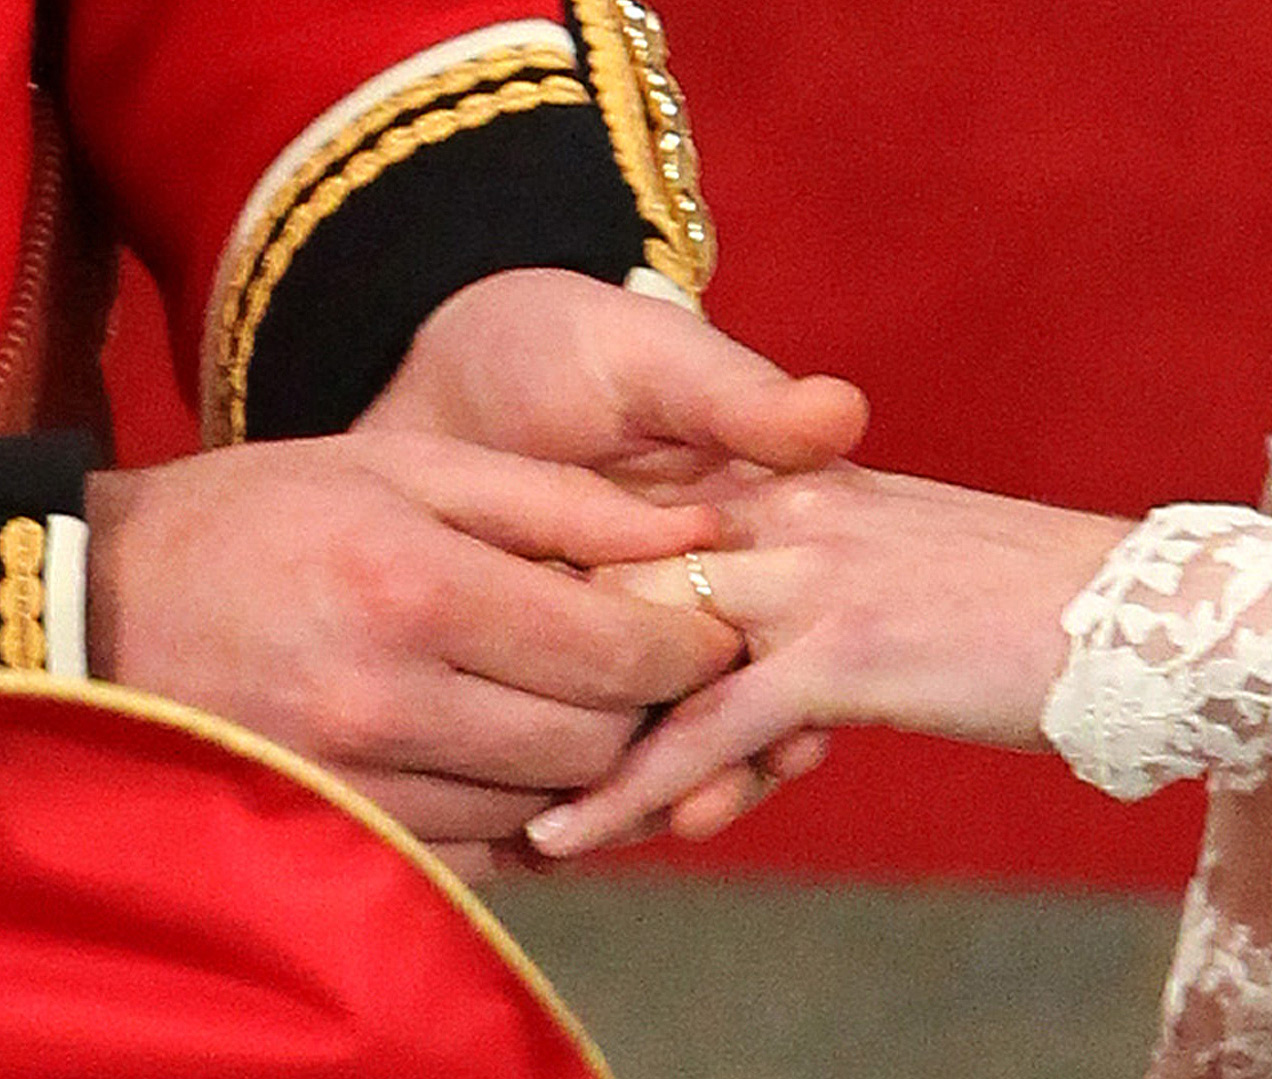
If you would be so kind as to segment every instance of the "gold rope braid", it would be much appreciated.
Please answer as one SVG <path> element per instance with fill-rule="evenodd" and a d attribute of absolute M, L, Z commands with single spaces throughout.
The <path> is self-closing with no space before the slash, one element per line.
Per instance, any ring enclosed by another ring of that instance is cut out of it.
<path fill-rule="evenodd" d="M 666 68 L 667 51 L 660 20 L 653 10 L 634 0 L 574 0 L 575 13 L 588 48 L 590 71 L 599 106 L 609 129 L 616 162 L 636 197 L 638 211 L 662 236 L 645 242 L 646 261 L 696 297 L 703 291 L 715 267 L 716 235 L 699 190 L 698 166 L 681 91 Z"/>
<path fill-rule="evenodd" d="M 231 286 L 241 290 L 246 284 L 257 256 L 266 244 L 275 224 L 287 213 L 300 194 L 368 139 L 393 125 L 402 113 L 419 111 L 441 97 L 466 93 L 483 82 L 504 82 L 519 71 L 530 68 L 552 71 L 572 71 L 575 63 L 569 54 L 554 47 L 539 45 L 501 48 L 469 61 L 459 63 L 436 75 L 427 77 L 379 102 L 344 128 L 301 165 L 275 193 L 236 264 Z M 233 322 L 234 312 L 230 311 L 223 316 Z"/>
<path fill-rule="evenodd" d="M 44 604 L 44 589 L 41 576 L 45 547 L 45 528 L 29 517 L 16 517 L 7 521 L 0 533 L 0 559 L 3 563 L 4 577 L 0 585 L 0 661 L 9 668 L 31 671 L 44 670 L 47 640 L 40 619 Z"/>
<path fill-rule="evenodd" d="M 586 88 L 574 78 L 551 74 L 539 82 L 511 81 L 493 91 L 467 94 L 452 107 L 433 109 L 400 126 L 388 126 L 385 120 L 426 106 L 428 102 L 484 82 L 494 82 L 513 62 L 510 57 L 491 61 L 487 58 L 458 66 L 422 82 L 395 99 L 399 104 L 372 110 L 301 167 L 278 194 L 239 258 L 221 307 L 221 330 L 217 343 L 217 427 L 212 434 L 212 443 L 241 442 L 246 438 L 246 403 L 248 371 L 256 334 L 268 308 L 273 291 L 286 272 L 294 256 L 321 221 L 333 214 L 355 190 L 367 186 L 392 165 L 402 162 L 423 146 L 442 142 L 458 132 L 482 127 L 500 115 L 529 111 L 544 105 L 583 105 L 590 101 Z M 552 59 L 573 63 L 564 53 L 541 48 L 536 50 L 519 50 L 515 70 L 544 66 Z M 340 170 L 317 183 L 303 203 L 296 199 L 343 156 L 363 142 L 377 131 L 381 133 L 372 147 L 349 155 Z"/>

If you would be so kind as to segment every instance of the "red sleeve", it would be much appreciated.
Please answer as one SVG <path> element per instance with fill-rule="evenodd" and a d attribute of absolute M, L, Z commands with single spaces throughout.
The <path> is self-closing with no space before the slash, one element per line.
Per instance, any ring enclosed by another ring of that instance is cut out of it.
<path fill-rule="evenodd" d="M 552 0 L 397 0 L 393 2 L 358 0 L 277 0 L 269 4 L 211 4 L 186 0 L 158 5 L 140 0 L 78 0 L 68 6 L 67 90 L 73 126 L 94 172 L 105 187 L 124 236 L 152 267 L 165 293 L 183 385 L 192 393 L 203 307 L 223 242 L 254 183 L 285 146 L 317 115 L 378 72 L 436 43 L 488 24 L 533 17 L 563 22 L 562 6 Z"/>

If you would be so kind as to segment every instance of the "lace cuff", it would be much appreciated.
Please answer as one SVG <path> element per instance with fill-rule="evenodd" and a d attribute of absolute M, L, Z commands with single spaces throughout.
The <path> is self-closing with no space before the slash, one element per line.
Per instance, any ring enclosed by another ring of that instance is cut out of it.
<path fill-rule="evenodd" d="M 1098 576 L 1065 610 L 1062 622 L 1071 642 L 1067 667 L 1050 689 L 1041 730 L 1081 777 L 1123 801 L 1145 797 L 1178 778 L 1198 776 L 1209 770 L 1215 787 L 1250 791 L 1265 778 L 1272 737 L 1267 724 L 1272 686 L 1272 519 L 1242 506 L 1183 504 L 1157 509 L 1112 552 Z"/>

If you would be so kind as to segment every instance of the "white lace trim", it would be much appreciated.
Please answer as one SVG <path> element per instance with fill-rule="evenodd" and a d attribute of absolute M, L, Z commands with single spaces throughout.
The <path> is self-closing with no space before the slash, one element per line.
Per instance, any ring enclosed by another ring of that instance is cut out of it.
<path fill-rule="evenodd" d="M 1072 642 L 1067 667 L 1050 689 L 1041 729 L 1079 776 L 1124 801 L 1142 798 L 1178 778 L 1199 776 L 1208 769 L 1218 786 L 1249 791 L 1265 779 L 1272 740 L 1268 722 L 1272 684 L 1272 519 L 1243 506 L 1183 504 L 1157 509 L 1112 552 L 1098 576 L 1065 610 L 1062 623 Z"/>
<path fill-rule="evenodd" d="M 1173 966 L 1162 999 L 1162 1024 L 1150 1076 L 1205 1076 L 1217 1079 L 1265 1079 L 1272 1074 L 1272 946 L 1256 944 L 1254 930 L 1224 915 L 1213 903 L 1209 888 L 1216 865 L 1212 842 L 1208 833 L 1198 871 L 1188 887 Z"/>

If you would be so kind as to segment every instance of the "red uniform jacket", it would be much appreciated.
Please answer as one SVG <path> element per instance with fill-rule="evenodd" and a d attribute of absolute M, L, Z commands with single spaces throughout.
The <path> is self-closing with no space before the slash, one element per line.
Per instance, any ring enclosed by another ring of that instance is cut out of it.
<path fill-rule="evenodd" d="M 67 371 L 87 403 L 97 386 L 87 363 L 102 327 L 93 240 L 124 236 L 151 264 L 169 309 L 178 379 L 210 442 L 343 429 L 384 383 L 421 319 L 450 292 L 497 269 L 555 264 L 618 282 L 636 265 L 655 269 L 690 295 L 702 287 L 710 251 L 694 250 L 674 196 L 658 179 L 638 57 L 623 32 L 633 12 L 608 1 L 476 0 L 456 2 L 209 4 L 197 1 L 79 0 L 42 10 L 5 0 L 0 22 L 0 430 L 47 424 Z M 113 687 L 5 673 L 0 684 L 0 1074 L 55 1076 L 591 1076 L 607 1074 L 600 1056 L 538 973 L 472 897 L 395 823 L 312 765 L 221 720 Z M 458 175 L 468 212 L 454 211 Z M 353 305 L 342 273 L 360 284 Z"/>

